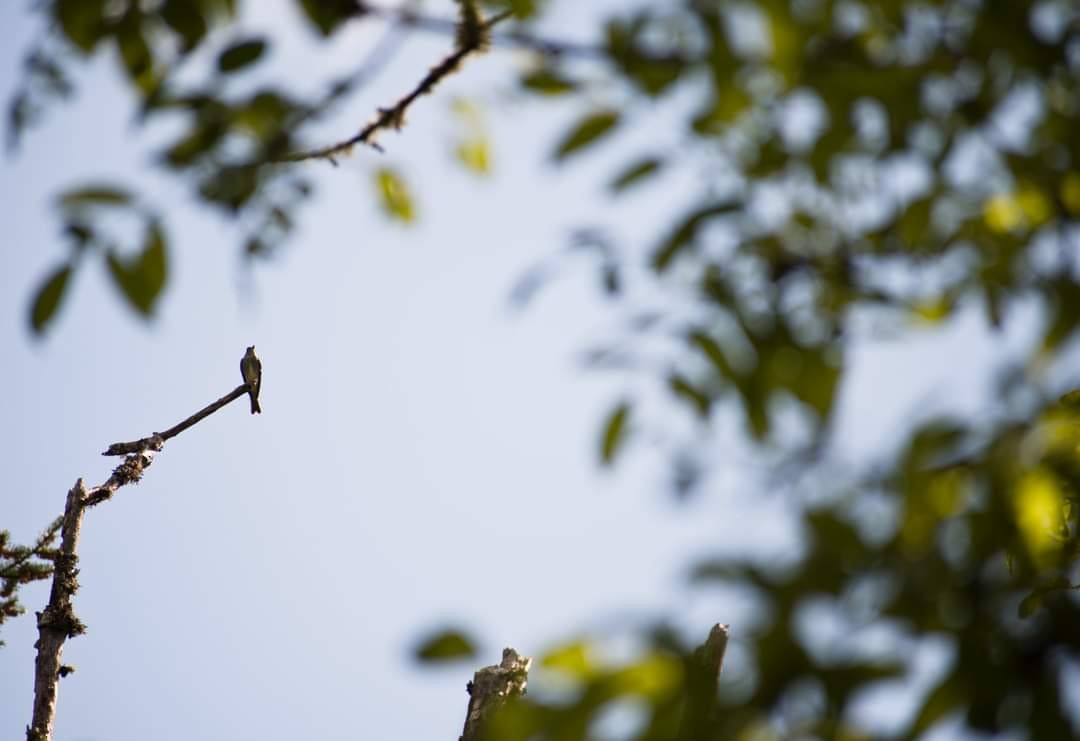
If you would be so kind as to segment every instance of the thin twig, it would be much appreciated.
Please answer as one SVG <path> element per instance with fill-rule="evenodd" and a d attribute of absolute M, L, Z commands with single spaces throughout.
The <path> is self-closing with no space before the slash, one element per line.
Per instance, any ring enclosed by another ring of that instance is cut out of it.
<path fill-rule="evenodd" d="M 17 557 L 13 558 L 11 562 L 0 568 L 0 579 L 12 578 L 16 576 L 18 568 L 35 556 L 48 560 L 50 559 L 44 552 L 62 527 L 63 518 L 59 517 L 39 536 L 34 546 L 27 548 L 23 554 Z"/>
<path fill-rule="evenodd" d="M 509 10 L 494 16 L 482 24 L 482 33 L 468 43 L 463 44 L 434 67 L 422 78 L 415 88 L 389 108 L 381 108 L 374 119 L 353 136 L 337 143 L 316 149 L 288 154 L 277 160 L 281 162 L 298 162 L 314 159 L 324 159 L 336 165 L 336 157 L 346 153 L 360 143 L 382 150 L 374 141 L 375 135 L 383 129 L 399 130 L 404 123 L 406 111 L 418 97 L 431 92 L 441 81 L 458 69 L 466 57 L 483 49 L 488 37 L 487 32 L 495 25 L 511 16 Z"/>
<path fill-rule="evenodd" d="M 248 393 L 248 384 L 241 384 L 229 393 L 167 430 L 135 441 L 114 443 L 101 455 L 108 456 L 127 455 L 147 450 L 160 451 L 165 441 L 179 434 L 229 403 Z"/>

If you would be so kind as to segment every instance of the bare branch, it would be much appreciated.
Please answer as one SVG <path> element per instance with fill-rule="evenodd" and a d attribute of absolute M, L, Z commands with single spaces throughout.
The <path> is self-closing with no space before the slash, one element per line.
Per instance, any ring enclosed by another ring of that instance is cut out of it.
<path fill-rule="evenodd" d="M 229 403 L 248 393 L 248 386 L 245 382 L 227 394 L 164 432 L 156 433 L 138 440 L 127 442 L 113 443 L 101 454 L 105 456 L 127 455 L 143 451 L 160 451 L 165 441 L 179 434 Z"/>
<path fill-rule="evenodd" d="M 520 656 L 513 648 L 506 648 L 503 652 L 501 663 L 478 670 L 467 687 L 470 697 L 464 728 L 460 741 L 476 741 L 482 737 L 482 729 L 488 718 L 511 699 L 525 694 L 532 658 Z"/>
<path fill-rule="evenodd" d="M 53 578 L 49 601 L 45 609 L 37 614 L 39 636 L 35 669 L 35 693 L 32 720 L 26 729 L 26 741 L 51 741 L 55 722 L 59 680 L 75 670 L 71 667 L 60 664 L 65 641 L 85 632 L 85 627 L 75 615 L 72 602 L 78 587 L 78 542 L 85 509 L 109 500 L 121 486 L 139 483 L 146 468 L 152 464 L 155 454 L 162 449 L 165 441 L 195 424 L 232 401 L 248 394 L 249 386 L 245 383 L 168 430 L 137 441 L 112 444 L 104 455 L 126 455 L 104 484 L 89 490 L 81 478 L 69 492 L 63 516 L 60 521 L 61 546 L 53 558 Z M 55 534 L 55 522 L 50 531 Z"/>
<path fill-rule="evenodd" d="M 61 660 L 63 645 L 66 640 L 85 632 L 85 627 L 74 614 L 71 601 L 78 587 L 77 548 L 88 491 L 80 478 L 69 492 L 62 523 L 60 552 L 56 559 L 50 598 L 46 608 L 37 614 L 39 636 L 35 669 L 35 694 L 32 721 L 26 730 L 27 741 L 47 741 L 52 738 L 56 712 L 58 685 L 62 669 Z"/>

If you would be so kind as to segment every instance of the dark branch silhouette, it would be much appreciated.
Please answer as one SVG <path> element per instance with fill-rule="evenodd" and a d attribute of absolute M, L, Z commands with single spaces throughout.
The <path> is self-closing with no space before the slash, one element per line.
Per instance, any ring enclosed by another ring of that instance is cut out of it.
<path fill-rule="evenodd" d="M 210 404 L 184 420 L 163 432 L 153 434 L 135 441 L 113 443 L 101 455 L 108 456 L 126 455 L 147 450 L 157 451 L 161 449 L 165 441 L 177 435 L 231 402 L 247 394 L 250 389 L 246 383 L 240 385 L 224 396 Z"/>
<path fill-rule="evenodd" d="M 63 517 L 59 521 L 61 543 L 59 551 L 52 555 L 54 569 L 49 601 L 45 609 L 37 614 L 39 636 L 35 666 L 35 688 L 32 721 L 26 729 L 26 741 L 48 741 L 53 738 L 59 680 L 75 670 L 61 663 L 63 646 L 66 641 L 85 632 L 85 627 L 74 613 L 73 599 L 78 587 L 78 542 L 85 510 L 109 499 L 123 486 L 138 482 L 166 441 L 233 401 L 248 394 L 248 384 L 242 384 L 224 396 L 167 430 L 132 442 L 112 444 L 104 454 L 127 456 L 115 468 L 107 481 L 100 486 L 88 488 L 80 477 L 68 494 Z M 48 532 L 55 533 L 56 522 Z"/>

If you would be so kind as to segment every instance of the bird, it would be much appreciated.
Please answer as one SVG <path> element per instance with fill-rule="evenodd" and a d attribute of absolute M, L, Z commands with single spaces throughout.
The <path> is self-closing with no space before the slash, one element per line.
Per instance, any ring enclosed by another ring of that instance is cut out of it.
<path fill-rule="evenodd" d="M 243 379 L 248 388 L 251 404 L 251 414 L 262 413 L 258 398 L 260 392 L 262 372 L 261 362 L 255 353 L 255 346 L 249 346 L 246 351 L 241 361 L 240 367 Z"/>

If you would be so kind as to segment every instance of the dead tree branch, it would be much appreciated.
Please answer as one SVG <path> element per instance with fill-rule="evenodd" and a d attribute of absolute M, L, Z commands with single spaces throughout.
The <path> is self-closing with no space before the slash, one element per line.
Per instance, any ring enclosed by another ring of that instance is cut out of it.
<path fill-rule="evenodd" d="M 167 430 L 136 441 L 111 445 L 104 455 L 125 455 L 124 460 L 115 468 L 107 481 L 99 486 L 89 489 L 81 478 L 68 493 L 64 514 L 60 521 L 61 546 L 54 558 L 53 579 L 48 603 L 44 610 L 37 613 L 39 638 L 36 643 L 35 690 L 32 720 L 26 729 L 26 741 L 51 741 L 54 730 L 59 680 L 75 670 L 61 663 L 64 642 L 85 632 L 85 628 L 74 612 L 73 599 L 78 587 L 78 542 L 85 510 L 109 499 L 123 486 L 138 483 L 165 441 L 197 423 L 230 402 L 247 394 L 249 389 L 246 383 Z"/>
<path fill-rule="evenodd" d="M 240 385 L 224 396 L 167 430 L 135 441 L 114 443 L 101 455 L 108 456 L 126 455 L 147 450 L 160 451 L 165 441 L 179 434 L 229 403 L 247 394 L 249 389 L 246 383 Z"/>
<path fill-rule="evenodd" d="M 482 729 L 488 718 L 511 699 L 525 694 L 531 658 L 521 656 L 512 648 L 505 648 L 500 664 L 485 667 L 475 672 L 473 680 L 466 686 L 470 697 L 464 728 L 460 741 L 476 741 L 482 737 Z"/>

